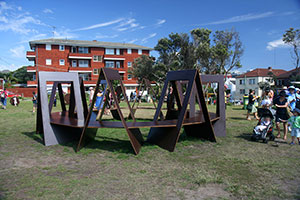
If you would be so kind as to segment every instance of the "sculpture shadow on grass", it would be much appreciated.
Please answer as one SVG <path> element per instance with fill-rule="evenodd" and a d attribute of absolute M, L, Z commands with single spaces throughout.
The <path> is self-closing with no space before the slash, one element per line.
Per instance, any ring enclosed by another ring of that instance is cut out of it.
<path fill-rule="evenodd" d="M 34 140 L 39 143 L 44 145 L 44 143 L 43 139 L 41 135 L 35 133 L 37 132 L 34 131 L 32 132 L 22 132 L 22 134 Z"/>

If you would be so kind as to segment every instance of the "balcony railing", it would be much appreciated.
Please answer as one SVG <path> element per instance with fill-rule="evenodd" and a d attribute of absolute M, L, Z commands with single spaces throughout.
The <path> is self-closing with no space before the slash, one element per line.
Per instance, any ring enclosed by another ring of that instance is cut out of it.
<path fill-rule="evenodd" d="M 26 54 L 26 58 L 30 61 L 34 61 L 36 57 L 36 53 L 33 51 L 27 51 Z"/>
<path fill-rule="evenodd" d="M 69 59 L 92 59 L 92 54 L 90 53 L 69 53 Z"/>
<path fill-rule="evenodd" d="M 36 72 L 36 67 L 34 66 L 27 66 L 27 72 Z"/>

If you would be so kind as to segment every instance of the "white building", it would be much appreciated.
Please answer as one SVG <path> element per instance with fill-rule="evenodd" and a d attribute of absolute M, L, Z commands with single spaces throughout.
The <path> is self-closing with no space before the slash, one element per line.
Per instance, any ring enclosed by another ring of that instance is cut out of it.
<path fill-rule="evenodd" d="M 239 100 L 242 100 L 244 95 L 248 95 L 250 89 L 255 90 L 255 95 L 260 96 L 262 96 L 263 92 L 259 87 L 259 83 L 262 82 L 269 82 L 271 86 L 275 84 L 272 78 L 274 76 L 278 76 L 286 72 L 285 70 L 277 69 L 272 69 L 272 67 L 267 67 L 269 68 L 258 68 L 248 72 L 236 77 L 236 91 L 235 98 Z"/>

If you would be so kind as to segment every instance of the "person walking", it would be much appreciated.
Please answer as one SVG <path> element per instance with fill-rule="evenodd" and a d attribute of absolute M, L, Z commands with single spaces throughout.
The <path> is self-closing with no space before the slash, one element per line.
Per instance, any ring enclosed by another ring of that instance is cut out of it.
<path fill-rule="evenodd" d="M 32 113 L 33 112 L 34 113 L 37 107 L 37 96 L 35 92 L 32 93 L 33 97 L 32 95 L 33 109 Z"/>
<path fill-rule="evenodd" d="M 280 123 L 283 123 L 284 132 L 284 136 L 283 139 L 286 140 L 287 138 L 288 127 L 287 126 L 287 121 L 289 118 L 287 110 L 288 105 L 287 98 L 286 100 L 287 95 L 285 91 L 281 91 L 279 94 L 279 96 L 275 99 L 273 104 L 276 106 L 276 112 L 275 117 L 276 127 L 278 131 L 277 138 L 279 138 L 281 137 L 280 128 Z"/>
<path fill-rule="evenodd" d="M 247 107 L 247 115 L 246 119 L 249 120 L 251 120 L 250 115 L 251 114 L 255 115 L 254 116 L 257 120 L 259 119 L 257 115 L 257 110 L 254 104 L 255 100 L 259 97 L 254 96 L 255 94 L 255 90 L 250 89 L 249 92 L 249 99 Z"/>
<path fill-rule="evenodd" d="M 2 109 L 6 109 L 7 103 L 7 98 L 8 94 L 6 88 L 0 93 L 1 98 L 2 108 Z"/>

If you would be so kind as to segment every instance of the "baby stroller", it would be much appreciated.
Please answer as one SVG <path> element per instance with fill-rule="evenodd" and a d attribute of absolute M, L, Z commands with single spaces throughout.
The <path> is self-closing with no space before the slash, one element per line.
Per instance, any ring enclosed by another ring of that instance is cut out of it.
<path fill-rule="evenodd" d="M 272 113 L 269 109 L 263 108 L 259 108 L 258 111 L 259 121 L 256 127 L 254 127 L 253 134 L 251 138 L 253 141 L 257 141 L 261 140 L 265 143 L 268 143 L 268 141 L 267 137 L 269 137 L 270 142 L 275 140 L 275 136 L 273 134 L 273 121 L 274 117 Z M 269 123 L 268 120 L 265 118 L 269 118 L 270 119 Z"/>

